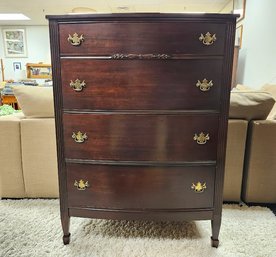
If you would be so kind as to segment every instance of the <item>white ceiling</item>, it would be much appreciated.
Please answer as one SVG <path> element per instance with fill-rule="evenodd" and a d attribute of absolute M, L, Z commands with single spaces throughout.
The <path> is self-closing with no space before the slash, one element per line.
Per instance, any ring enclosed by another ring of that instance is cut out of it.
<path fill-rule="evenodd" d="M 231 0 L 24 0 L 0 0 L 0 13 L 22 13 L 32 19 L 29 21 L 0 21 L 0 25 L 47 25 L 47 20 L 45 19 L 45 15 L 58 15 L 70 13 L 74 8 L 79 7 L 91 8 L 95 9 L 97 13 L 107 13 L 130 12 L 207 12 L 216 13 L 221 11 Z M 117 7 L 125 7 L 127 10 L 120 9 Z"/>

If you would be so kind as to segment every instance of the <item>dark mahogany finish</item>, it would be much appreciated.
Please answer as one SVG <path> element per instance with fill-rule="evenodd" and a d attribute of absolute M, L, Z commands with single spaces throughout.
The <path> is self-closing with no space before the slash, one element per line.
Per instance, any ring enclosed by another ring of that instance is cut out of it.
<path fill-rule="evenodd" d="M 98 22 L 79 24 L 62 24 L 59 26 L 60 32 L 60 47 L 61 55 L 110 55 L 120 53 L 126 53 L 130 54 L 134 53 L 143 54 L 195 54 L 218 55 L 223 55 L 226 32 L 226 24 L 214 23 L 209 23 L 197 22 L 199 23 L 188 22 L 174 21 L 167 23 L 155 21 L 148 22 L 140 20 L 139 22 L 131 22 L 125 21 L 115 22 Z M 207 49 L 198 39 L 201 35 L 208 32 L 217 35 L 218 41 Z M 67 42 L 68 34 L 72 35 L 76 32 L 84 35 L 84 40 L 80 47 L 76 48 L 72 48 Z"/>
<path fill-rule="evenodd" d="M 213 110 L 219 110 L 220 106 L 220 93 L 222 81 L 222 66 L 223 60 L 194 60 L 169 60 L 165 61 L 155 60 L 93 60 L 61 59 L 62 70 L 63 100 L 64 108 L 69 109 L 115 110 L 124 110 L 129 109 L 144 110 L 153 110 L 157 109 L 172 110 L 185 110 L 183 109 L 198 110 L 206 109 Z M 196 85 L 199 79 L 201 82 L 204 79 L 213 80 L 213 87 L 208 91 L 203 92 Z M 70 82 L 77 80 L 85 81 L 86 85 L 81 92 L 74 91 L 70 86 Z"/>
<path fill-rule="evenodd" d="M 216 161 L 217 147 L 218 115 L 151 115 L 111 114 L 113 115 L 91 114 L 64 114 L 63 120 L 64 128 L 65 157 L 73 159 L 107 160 L 136 161 L 178 161 Z M 195 134 L 202 133 L 209 134 L 209 139 L 205 145 L 200 145 L 193 139 Z M 72 137 L 73 132 L 77 133 L 79 131 L 86 133 L 88 138 L 82 143 L 76 143 Z"/>
<path fill-rule="evenodd" d="M 70 216 L 95 218 L 118 219 L 175 220 L 210 219 L 212 226 L 212 246 L 217 247 L 221 220 L 224 169 L 228 113 L 236 16 L 212 14 L 199 15 L 181 14 L 110 14 L 106 15 L 81 15 L 49 16 L 53 74 L 60 198 L 60 205 L 64 245 L 70 242 Z M 193 139 L 195 133 L 209 133 L 210 140 L 205 144 L 199 146 Z M 76 93 L 70 86 L 70 82 L 77 79 L 84 80 L 87 86 L 81 91 Z M 195 84 L 203 79 L 212 80 L 213 86 L 209 91 L 203 92 Z M 198 38 L 208 32 L 216 35 L 216 41 L 205 46 Z M 71 133 L 79 131 L 86 133 L 88 138 L 82 143 L 75 143 Z M 76 33 L 85 40 L 78 46 L 71 45 L 68 41 L 68 36 Z M 200 193 L 193 191 L 192 185 L 200 182 L 206 188 Z"/>
<path fill-rule="evenodd" d="M 67 164 L 68 179 L 67 182 L 69 207 L 80 207 L 106 209 L 163 209 L 208 208 L 213 208 L 214 182 L 215 168 L 211 166 L 201 167 L 202 166 L 190 167 L 174 167 L 166 166 L 156 167 L 134 166 L 130 168 L 130 166 L 92 165 L 92 167 L 88 164 L 70 164 Z M 206 190 L 202 193 L 195 193 L 191 187 L 193 183 L 199 182 L 206 183 Z M 75 180 L 79 181 L 81 179 L 89 182 L 89 186 L 85 191 L 77 190 L 74 184 Z"/>

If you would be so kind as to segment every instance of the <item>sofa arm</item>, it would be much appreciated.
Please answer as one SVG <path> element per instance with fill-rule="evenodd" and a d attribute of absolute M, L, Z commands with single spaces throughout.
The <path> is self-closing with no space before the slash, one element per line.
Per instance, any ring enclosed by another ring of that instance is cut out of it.
<path fill-rule="evenodd" d="M 244 160 L 245 148 L 247 130 L 248 122 L 245 120 L 240 120 L 230 119 L 228 122 L 228 126 L 227 145 L 226 149 L 225 172 L 224 186 L 223 201 L 232 201 L 239 202 L 241 199 L 241 195 L 242 181 Z"/>
<path fill-rule="evenodd" d="M 0 143 L 1 141 L 0 148 L 0 198 L 22 198 L 26 196 L 25 191 L 23 175 L 22 167 L 21 150 L 21 145 L 20 138 L 21 140 L 20 129 L 20 122 L 23 117 L 23 114 L 13 114 L 15 115 L 1 116 L 0 119 Z"/>
<path fill-rule="evenodd" d="M 276 130 L 276 120 L 258 120 L 254 121 L 251 121 L 249 125 L 245 163 L 242 195 L 244 202 L 267 203 L 276 203 Z"/>

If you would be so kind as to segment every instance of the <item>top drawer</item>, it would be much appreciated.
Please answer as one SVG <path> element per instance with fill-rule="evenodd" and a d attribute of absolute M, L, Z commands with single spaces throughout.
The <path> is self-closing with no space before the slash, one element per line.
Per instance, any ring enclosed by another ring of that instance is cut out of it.
<path fill-rule="evenodd" d="M 226 24 L 220 23 L 206 23 L 200 22 L 196 23 L 188 22 L 177 22 L 100 22 L 72 24 L 68 23 L 59 25 L 60 35 L 60 51 L 62 56 L 67 55 L 103 55 L 126 54 L 189 54 L 222 55 L 224 50 L 224 42 L 225 38 Z M 205 37 L 208 32 L 213 36 L 215 34 L 215 41 L 204 44 L 204 39 L 200 40 L 201 35 Z M 69 34 L 71 37 L 71 42 L 68 40 Z"/>

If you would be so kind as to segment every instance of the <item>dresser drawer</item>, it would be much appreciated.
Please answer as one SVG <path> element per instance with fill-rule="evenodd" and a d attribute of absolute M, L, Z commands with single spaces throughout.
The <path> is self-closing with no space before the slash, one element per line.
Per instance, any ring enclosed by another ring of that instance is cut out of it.
<path fill-rule="evenodd" d="M 163 161 L 199 161 L 216 160 L 217 148 L 218 116 L 214 115 L 150 115 L 118 114 L 63 114 L 63 121 L 65 152 L 65 157 L 75 159 L 110 160 L 131 160 L 138 161 L 142 160 Z M 199 136 L 202 131 L 207 137 L 204 145 L 204 139 L 201 143 Z"/>
<path fill-rule="evenodd" d="M 68 200 L 69 207 L 86 207 L 118 209 L 125 208 L 125 209 L 132 208 L 138 209 L 143 208 L 157 209 L 174 208 L 209 208 L 213 207 L 215 168 L 210 166 L 200 167 L 169 167 L 121 166 L 78 164 L 67 163 L 67 178 Z"/>
<path fill-rule="evenodd" d="M 217 110 L 220 108 L 220 97 L 223 60 L 149 60 L 145 61 L 137 60 L 89 60 L 63 59 L 61 62 L 62 69 L 61 74 L 62 79 L 63 105 L 65 109 L 124 110 L 134 109 L 138 110 L 149 109 L 191 109 L 198 110 L 202 109 Z M 204 79 L 209 81 L 204 83 Z"/>
<path fill-rule="evenodd" d="M 98 22 L 71 24 L 59 24 L 60 40 L 60 52 L 62 56 L 67 55 L 103 55 L 126 54 L 188 54 L 223 55 L 225 42 L 226 24 L 220 23 L 193 22 L 161 21 L 159 22 Z M 205 45 L 201 39 L 200 41 L 201 33 L 204 37 L 209 32 L 212 37 L 215 33 L 216 40 L 211 45 Z"/>

